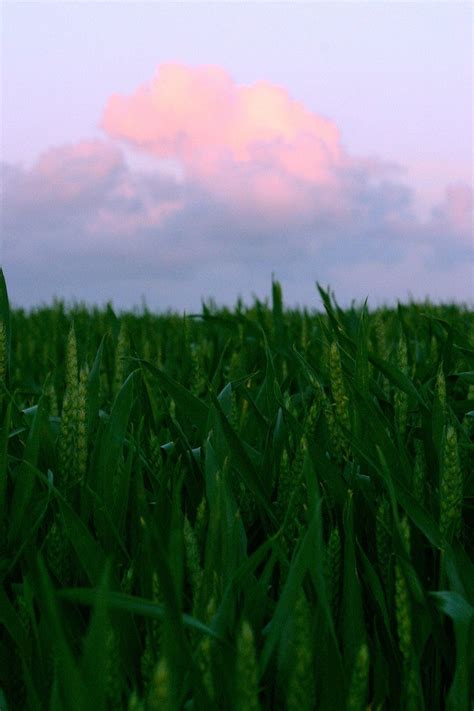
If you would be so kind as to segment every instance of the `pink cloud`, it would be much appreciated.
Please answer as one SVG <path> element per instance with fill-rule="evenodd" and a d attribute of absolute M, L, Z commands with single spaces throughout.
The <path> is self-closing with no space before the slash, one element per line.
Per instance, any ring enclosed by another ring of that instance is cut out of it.
<path fill-rule="evenodd" d="M 310 207 L 312 203 L 311 193 L 316 188 L 330 189 L 338 186 L 338 173 L 350 163 L 341 146 L 339 132 L 334 123 L 319 116 L 291 97 L 285 89 L 262 81 L 249 86 L 238 86 L 222 68 L 211 66 L 191 68 L 178 64 L 165 64 L 160 67 L 152 81 L 141 86 L 130 96 L 112 95 L 107 102 L 102 119 L 102 127 L 111 137 L 122 140 L 158 158 L 174 158 L 180 161 L 188 178 L 204 187 L 221 200 L 257 204 L 265 210 L 283 206 Z"/>
<path fill-rule="evenodd" d="M 34 167 L 31 176 L 34 183 L 34 188 L 44 199 L 51 195 L 56 200 L 70 201 L 76 199 L 85 192 L 89 192 L 108 180 L 112 173 L 123 168 L 123 158 L 120 150 L 114 146 L 99 140 L 84 140 L 77 143 L 51 148 L 41 155 Z"/>
<path fill-rule="evenodd" d="M 89 204 L 101 199 L 119 174 L 126 169 L 121 150 L 107 142 L 96 140 L 84 140 L 77 143 L 53 147 L 42 153 L 30 170 L 26 171 L 16 167 L 3 185 L 6 200 L 13 209 L 28 212 L 32 210 L 52 210 L 52 212 L 63 212 L 67 209 L 85 202 Z"/>
<path fill-rule="evenodd" d="M 473 191 L 467 184 L 458 183 L 448 185 L 445 194 L 445 199 L 442 210 L 449 222 L 461 232 L 467 232 L 472 238 L 473 218 Z"/>
<path fill-rule="evenodd" d="M 449 234 L 451 243 L 456 242 L 472 250 L 473 244 L 473 220 L 474 192 L 471 186 L 464 183 L 453 183 L 446 186 L 443 201 L 431 210 L 431 220 L 425 225 L 425 229 L 439 234 L 443 240 Z"/>
<path fill-rule="evenodd" d="M 121 150 L 109 142 L 98 140 L 85 140 L 74 144 L 52 147 L 42 154 L 30 170 L 12 169 L 5 175 L 4 184 L 5 204 L 14 221 L 25 221 L 35 214 L 36 230 L 42 223 L 50 230 L 67 233 L 71 228 L 80 231 L 82 243 L 88 240 L 102 242 L 112 236 L 113 240 L 125 236 L 132 237 L 141 231 L 160 228 L 172 215 L 182 209 L 184 201 L 178 196 L 179 188 L 174 182 L 155 175 L 145 175 L 131 171 L 126 163 Z"/>
<path fill-rule="evenodd" d="M 156 199 L 142 202 L 139 210 L 127 213 L 120 212 L 112 206 L 104 206 L 94 213 L 91 220 L 85 226 L 87 232 L 99 238 L 105 234 L 110 234 L 116 237 L 127 236 L 132 238 L 143 230 L 152 228 L 159 229 L 167 219 L 182 209 L 184 203 L 180 200 L 167 200 L 160 202 Z"/>

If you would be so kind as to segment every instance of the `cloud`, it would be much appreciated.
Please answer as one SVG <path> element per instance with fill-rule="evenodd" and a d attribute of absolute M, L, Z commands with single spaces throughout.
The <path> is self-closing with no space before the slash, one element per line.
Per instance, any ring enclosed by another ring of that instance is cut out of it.
<path fill-rule="evenodd" d="M 425 222 L 416 218 L 416 192 L 397 178 L 396 169 L 380 160 L 350 155 L 343 145 L 336 125 L 293 99 L 285 89 L 262 82 L 239 87 L 225 71 L 217 67 L 189 68 L 175 63 L 161 66 L 154 79 L 128 96 L 112 95 L 101 118 L 107 140 L 87 140 L 46 150 L 29 171 L 17 166 L 2 165 L 2 224 L 5 266 L 12 270 L 18 302 L 51 297 L 53 293 L 94 299 L 114 297 L 122 305 L 138 302 L 142 293 L 155 294 L 159 306 L 196 307 L 202 294 L 232 302 L 241 289 L 266 295 L 272 271 L 287 285 L 293 302 L 309 299 L 316 279 L 346 293 L 348 300 L 362 291 L 377 300 L 404 295 L 416 288 L 431 288 L 434 298 L 451 298 L 457 292 L 466 298 L 458 275 L 466 275 L 472 248 L 472 188 L 463 184 L 448 185 L 442 202 Z M 147 169 L 130 168 L 129 149 L 139 150 L 146 159 Z M 163 161 L 179 166 L 179 170 L 163 172 Z"/>
<path fill-rule="evenodd" d="M 2 165 L 3 207 L 2 217 L 8 234 L 17 233 L 17 241 L 24 239 L 26 230 L 30 231 L 28 242 L 34 242 L 39 238 L 47 240 L 50 246 L 56 242 L 68 249 L 83 248 L 88 245 L 112 240 L 114 246 L 124 237 L 132 239 L 137 232 L 159 228 L 173 212 L 181 208 L 180 190 L 176 183 L 157 174 L 153 175 L 135 174 L 130 171 L 119 148 L 106 141 L 92 140 L 52 148 L 42 154 L 30 170 Z M 73 229 L 77 231 L 77 238 L 69 243 L 69 236 Z M 9 236 L 7 242 L 15 241 Z"/>
<path fill-rule="evenodd" d="M 160 157 L 178 157 L 192 174 L 204 178 L 220 174 L 230 166 L 244 168 L 255 163 L 308 182 L 326 181 L 333 168 L 341 163 L 342 155 L 338 130 L 334 123 L 309 111 L 300 103 L 292 99 L 285 90 L 262 81 L 250 86 L 238 86 L 222 68 L 211 66 L 192 68 L 177 64 L 164 64 L 158 70 L 156 76 L 149 84 L 141 85 L 130 98 L 114 94 L 108 101 L 102 120 L 102 126 L 110 136 L 127 140 L 139 147 Z"/>
<path fill-rule="evenodd" d="M 187 178 L 223 202 L 241 211 L 247 208 L 260 209 L 266 216 L 288 214 L 297 210 L 310 210 L 314 205 L 314 189 L 319 188 L 320 202 L 331 203 L 331 195 L 341 183 L 341 173 L 350 167 L 350 160 L 342 148 L 338 129 L 332 121 L 319 116 L 291 97 L 285 89 L 262 81 L 249 86 L 238 86 L 222 68 L 211 66 L 192 68 L 177 64 L 165 64 L 160 67 L 152 81 L 141 86 L 130 96 L 112 95 L 107 102 L 101 124 L 108 135 L 159 158 L 173 158 L 179 160 Z"/>
<path fill-rule="evenodd" d="M 461 240 L 472 245 L 473 227 L 473 207 L 474 203 L 473 190 L 470 186 L 462 183 L 450 184 L 446 187 L 444 199 L 442 203 L 433 209 L 431 224 L 434 229 L 446 229 L 453 232 Z"/>

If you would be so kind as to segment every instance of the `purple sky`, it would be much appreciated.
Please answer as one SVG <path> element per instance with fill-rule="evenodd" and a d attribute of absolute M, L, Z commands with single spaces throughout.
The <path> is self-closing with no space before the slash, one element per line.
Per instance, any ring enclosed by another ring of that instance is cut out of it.
<path fill-rule="evenodd" d="M 29 306 L 58 297 L 102 303 L 111 298 L 118 307 L 132 307 L 144 297 L 151 308 L 198 309 L 202 298 L 233 304 L 240 293 L 246 300 L 269 295 L 272 271 L 282 283 L 286 303 L 318 306 L 314 281 L 329 284 L 342 304 L 367 297 L 371 306 L 409 297 L 473 302 L 472 237 L 472 5 L 466 2 L 194 3 L 5 2 L 1 5 L 2 53 L 2 261 L 13 303 Z"/>

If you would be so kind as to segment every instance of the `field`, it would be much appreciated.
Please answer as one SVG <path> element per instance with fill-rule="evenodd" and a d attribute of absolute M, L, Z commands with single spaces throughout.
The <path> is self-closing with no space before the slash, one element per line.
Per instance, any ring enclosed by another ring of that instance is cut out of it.
<path fill-rule="evenodd" d="M 344 310 L 320 286 L 314 301 L 325 309 L 315 312 L 285 310 L 279 283 L 273 282 L 270 302 L 224 309 L 209 304 L 190 316 L 141 312 L 115 314 L 112 308 L 90 309 L 58 303 L 29 312 L 9 309 L 5 282 L 0 271 L 0 679 L 1 711 L 210 710 L 305 710 L 470 711 L 474 701 L 473 677 L 474 313 L 465 307 L 412 303 L 369 313 L 363 305 Z"/>

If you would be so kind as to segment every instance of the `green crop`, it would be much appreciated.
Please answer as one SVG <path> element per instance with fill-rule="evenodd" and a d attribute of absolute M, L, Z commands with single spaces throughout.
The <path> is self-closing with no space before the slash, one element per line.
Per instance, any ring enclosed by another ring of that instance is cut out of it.
<path fill-rule="evenodd" d="M 102 309 L 59 303 L 31 310 L 10 309 L 4 278 L 0 277 L 0 709 L 11 711 L 202 710 L 361 709 L 470 711 L 474 703 L 473 670 L 474 313 L 460 306 L 409 303 L 394 309 L 340 308 L 329 293 L 318 287 L 324 311 L 286 310 L 280 285 L 274 281 L 271 302 L 238 303 L 234 310 L 205 304 L 198 315 L 154 314 L 146 310 L 116 314 L 110 305 Z"/>

